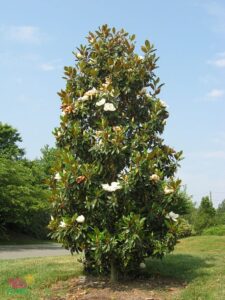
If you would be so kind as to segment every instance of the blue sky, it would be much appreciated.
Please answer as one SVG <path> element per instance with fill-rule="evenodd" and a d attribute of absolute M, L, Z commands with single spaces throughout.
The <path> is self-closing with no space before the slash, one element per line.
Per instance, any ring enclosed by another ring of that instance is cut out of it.
<path fill-rule="evenodd" d="M 141 54 L 139 46 L 148 38 L 155 46 L 160 57 L 158 74 L 165 85 L 162 92 L 161 97 L 169 106 L 170 117 L 165 132 L 165 139 L 168 144 L 178 150 L 183 150 L 185 158 L 182 162 L 178 175 L 187 186 L 188 192 L 193 195 L 194 201 L 199 202 L 202 196 L 212 192 L 213 201 L 216 205 L 225 198 L 225 37 L 225 1 L 191 0 L 187 1 L 183 0 L 158 1 L 146 0 L 115 0 L 111 1 L 95 0 L 84 1 L 68 0 L 63 1 L 55 0 L 18 0 L 1 1 L 0 20 L 0 121 L 9 123 L 18 129 L 23 138 L 23 145 L 26 149 L 27 157 L 34 158 L 40 156 L 40 150 L 45 144 L 54 145 L 54 139 L 51 132 L 59 123 L 60 103 L 57 93 L 65 84 L 62 78 L 64 65 L 73 65 L 74 61 L 72 53 L 76 47 L 85 42 L 85 37 L 89 30 L 95 30 L 98 26 L 106 23 L 119 29 L 123 27 L 130 33 L 135 33 L 137 38 L 137 52 Z"/>

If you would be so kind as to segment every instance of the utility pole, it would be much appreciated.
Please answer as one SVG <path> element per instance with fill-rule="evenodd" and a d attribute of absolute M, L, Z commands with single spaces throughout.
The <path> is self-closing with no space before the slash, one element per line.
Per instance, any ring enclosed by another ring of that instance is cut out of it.
<path fill-rule="evenodd" d="M 209 195 L 210 200 L 212 203 L 212 192 L 210 190 Z"/>

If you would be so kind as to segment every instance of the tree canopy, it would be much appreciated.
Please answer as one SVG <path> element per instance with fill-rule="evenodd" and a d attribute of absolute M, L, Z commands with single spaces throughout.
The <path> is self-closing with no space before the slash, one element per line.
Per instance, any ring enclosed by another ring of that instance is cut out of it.
<path fill-rule="evenodd" d="M 24 149 L 20 148 L 18 145 L 18 143 L 22 142 L 22 139 L 19 133 L 16 129 L 11 126 L 7 124 L 4 124 L 0 122 L 0 156 L 3 156 L 7 158 L 14 159 L 20 159 L 24 156 L 25 152 Z"/>

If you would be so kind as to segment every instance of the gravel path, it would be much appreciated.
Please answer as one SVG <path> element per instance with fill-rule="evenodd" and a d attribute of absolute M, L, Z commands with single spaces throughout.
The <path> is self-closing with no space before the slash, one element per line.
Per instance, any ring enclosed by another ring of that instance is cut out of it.
<path fill-rule="evenodd" d="M 30 245 L 32 244 L 26 245 L 5 245 L 0 246 L 0 259 L 14 259 L 23 258 L 36 257 L 57 256 L 70 255 L 69 251 L 62 248 L 61 245 L 53 243 L 47 243 L 45 244 L 36 244 Z"/>

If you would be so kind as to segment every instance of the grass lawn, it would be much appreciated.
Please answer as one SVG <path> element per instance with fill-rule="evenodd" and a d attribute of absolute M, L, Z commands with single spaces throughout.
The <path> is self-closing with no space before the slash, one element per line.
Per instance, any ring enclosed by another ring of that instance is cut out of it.
<path fill-rule="evenodd" d="M 225 300 L 225 236 L 201 236 L 184 239 L 178 244 L 174 253 L 169 255 L 161 261 L 149 259 L 147 261 L 147 271 L 150 277 L 148 280 L 160 283 L 155 285 L 155 291 L 162 299 L 197 300 Z M 50 299 L 54 290 L 51 289 L 51 285 L 56 282 L 68 279 L 82 274 L 82 266 L 76 261 L 76 257 L 59 257 L 37 258 L 14 260 L 0 260 L 0 299 L 30 299 L 34 300 L 43 298 Z M 10 278 L 18 278 L 27 279 L 28 287 L 23 289 L 23 294 L 16 294 L 17 289 L 11 289 L 8 280 Z M 171 288 L 176 282 L 177 292 L 169 296 L 168 289 L 171 281 Z M 163 285 L 167 281 L 167 288 Z"/>
<path fill-rule="evenodd" d="M 0 300 L 25 299 L 39 300 L 43 298 L 50 299 L 51 292 L 50 288 L 51 284 L 60 280 L 66 280 L 69 278 L 80 275 L 82 271 L 82 266 L 77 262 L 77 258 L 70 256 L 61 256 L 57 257 L 33 258 L 26 259 L 8 260 L 0 260 Z M 12 288 L 8 282 L 10 278 L 16 279 L 18 278 L 27 281 L 27 287 L 20 289 L 16 289 Z"/>
<path fill-rule="evenodd" d="M 182 240 L 176 247 L 174 253 L 169 255 L 161 262 L 153 260 L 148 260 L 148 271 L 152 274 L 157 274 L 161 277 L 167 277 L 172 278 L 187 284 L 186 288 L 180 290 L 179 296 L 175 297 L 175 299 L 184 300 L 225 300 L 225 237 L 217 236 L 199 236 L 197 237 L 192 237 Z"/>

